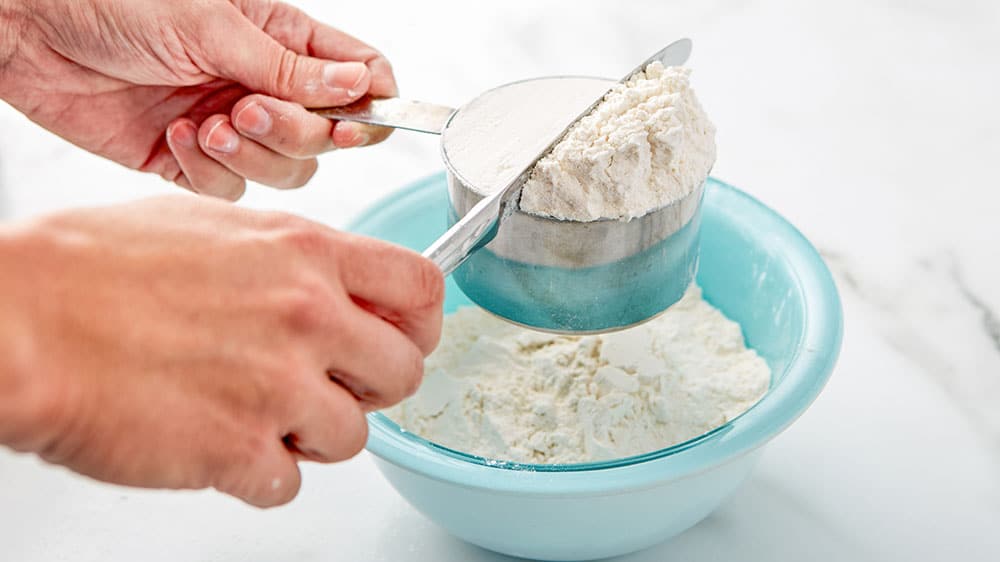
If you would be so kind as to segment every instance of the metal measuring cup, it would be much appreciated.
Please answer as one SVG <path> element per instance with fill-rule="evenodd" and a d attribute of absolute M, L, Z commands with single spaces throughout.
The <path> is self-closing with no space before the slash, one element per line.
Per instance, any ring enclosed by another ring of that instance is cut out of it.
<path fill-rule="evenodd" d="M 602 220 L 588 222 L 568 221 L 525 213 L 519 209 L 520 189 L 536 162 L 559 142 L 573 123 L 594 108 L 616 83 L 611 80 L 576 77 L 539 78 L 538 80 L 580 80 L 580 86 L 594 92 L 594 98 L 549 139 L 538 139 L 542 150 L 502 187 L 471 185 L 449 147 L 449 126 L 462 118 L 463 110 L 490 93 L 525 82 L 517 82 L 493 89 L 459 109 L 395 98 L 366 98 L 345 107 L 312 110 L 320 116 L 431 133 L 442 134 L 442 154 L 447 170 L 450 205 L 448 212 L 450 229 L 423 253 L 447 274 L 452 273 L 461 290 L 479 306 L 514 323 L 541 330 L 564 333 L 598 333 L 626 328 L 654 317 L 679 300 L 693 280 L 698 264 L 698 231 L 703 185 L 681 200 L 628 221 Z M 692 42 L 683 38 L 655 54 L 621 81 L 658 59 L 668 66 L 684 64 L 690 52 Z"/>

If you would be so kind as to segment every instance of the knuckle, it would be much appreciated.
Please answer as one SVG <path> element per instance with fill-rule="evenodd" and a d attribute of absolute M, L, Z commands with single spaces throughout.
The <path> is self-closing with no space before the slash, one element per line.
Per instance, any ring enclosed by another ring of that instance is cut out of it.
<path fill-rule="evenodd" d="M 331 243 L 329 234 L 320 226 L 298 217 L 294 217 L 291 221 L 282 238 L 284 243 L 301 253 L 312 256 L 327 254 Z"/>
<path fill-rule="evenodd" d="M 293 332 L 302 333 L 314 333 L 322 330 L 331 324 L 334 313 L 334 294 L 332 288 L 317 276 L 303 276 L 288 293 L 282 304 L 283 314 L 287 325 Z"/>
<path fill-rule="evenodd" d="M 299 79 L 301 60 L 299 56 L 290 49 L 284 48 L 281 51 L 276 63 L 275 71 L 272 73 L 273 79 L 272 89 L 280 98 L 289 99 L 293 96 L 295 90 L 296 84 Z"/>
<path fill-rule="evenodd" d="M 287 212 L 277 211 L 262 211 L 256 214 L 259 218 L 261 227 L 268 229 L 272 232 L 279 231 L 283 233 L 290 229 L 301 227 L 306 220 L 298 216 Z"/>

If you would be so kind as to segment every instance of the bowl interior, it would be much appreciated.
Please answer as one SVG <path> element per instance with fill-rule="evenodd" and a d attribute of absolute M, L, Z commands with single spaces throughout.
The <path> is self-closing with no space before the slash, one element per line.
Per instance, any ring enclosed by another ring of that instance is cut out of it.
<path fill-rule="evenodd" d="M 648 455 L 633 457 L 635 464 L 675 453 L 678 458 L 669 469 L 680 473 L 702 463 L 738 454 L 760 445 L 793 421 L 815 398 L 826 381 L 839 351 L 842 327 L 840 303 L 830 273 L 815 250 L 796 229 L 755 199 L 711 177 L 706 185 L 700 240 L 700 263 L 697 278 L 707 300 L 742 326 L 747 343 L 767 361 L 772 371 L 771 389 L 753 409 L 712 434 Z M 448 204 L 444 173 L 421 181 L 377 204 L 352 224 L 352 230 L 422 251 L 446 230 Z M 468 459 L 445 458 L 447 452 L 401 430 L 381 414 L 372 414 L 369 450 L 390 460 L 431 472 L 465 471 Z M 450 278 L 447 283 L 445 313 L 471 303 Z M 479 467 L 496 472 L 497 462 Z M 617 467 L 623 463 L 612 463 L 589 468 Z M 651 476 L 665 476 L 663 466 Z"/>

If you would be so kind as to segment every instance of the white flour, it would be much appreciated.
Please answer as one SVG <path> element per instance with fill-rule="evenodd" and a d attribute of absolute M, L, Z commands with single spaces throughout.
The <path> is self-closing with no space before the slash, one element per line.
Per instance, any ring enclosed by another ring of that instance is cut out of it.
<path fill-rule="evenodd" d="M 740 327 L 704 301 L 696 287 L 658 319 L 628 330 L 597 336 L 562 336 L 525 330 L 498 319 L 476 308 L 464 308 L 446 318 L 441 346 L 427 359 L 425 382 L 413 397 L 385 412 L 405 429 L 447 447 L 485 457 L 529 463 L 571 463 L 613 459 L 654 451 L 702 434 L 734 418 L 758 401 L 768 388 L 771 373 L 765 362 L 744 344 Z"/>
<path fill-rule="evenodd" d="M 689 86 L 689 69 L 653 63 L 625 85 L 617 85 L 594 111 L 578 123 L 556 147 L 536 165 L 522 195 L 521 209 L 536 214 L 581 221 L 605 218 L 628 220 L 684 197 L 704 181 L 715 160 L 714 129 Z M 512 84 L 487 92 L 460 110 L 443 134 L 444 156 L 471 188 L 485 194 L 505 186 L 573 120 L 614 82 L 601 79 L 568 77 L 539 79 Z"/>
<path fill-rule="evenodd" d="M 522 192 L 521 209 L 531 213 L 579 221 L 591 221 L 603 218 L 629 220 L 683 198 L 703 183 L 716 159 L 715 131 L 689 85 L 689 68 L 664 66 L 656 61 L 625 84 L 616 86 L 595 110 L 575 125 L 552 151 L 536 165 Z"/>
<path fill-rule="evenodd" d="M 445 158 L 473 189 L 483 194 L 488 194 L 505 186 L 557 137 L 562 130 L 608 90 L 614 82 L 602 79 L 575 77 L 553 77 L 514 83 L 486 92 L 459 110 L 443 133 L 442 142 Z"/>

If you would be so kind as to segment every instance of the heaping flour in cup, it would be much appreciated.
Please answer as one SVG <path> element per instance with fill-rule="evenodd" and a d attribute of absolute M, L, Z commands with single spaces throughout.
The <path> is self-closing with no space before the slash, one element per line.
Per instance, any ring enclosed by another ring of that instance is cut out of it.
<path fill-rule="evenodd" d="M 629 220 L 686 197 L 705 180 L 716 159 L 715 131 L 689 84 L 690 69 L 682 67 L 665 67 L 657 61 L 625 83 L 616 85 L 593 111 L 578 122 L 555 148 L 535 165 L 522 191 L 521 210 L 534 214 L 584 222 L 602 219 Z M 607 90 L 607 80 L 570 77 L 533 80 L 511 84 L 486 93 L 461 109 L 445 131 L 443 141 L 446 158 L 464 181 L 481 193 L 489 193 L 506 185 L 574 118 L 584 111 L 594 98 Z"/>
<path fill-rule="evenodd" d="M 715 131 L 689 85 L 689 69 L 681 67 L 665 67 L 657 61 L 625 83 L 615 87 L 594 111 L 579 121 L 556 147 L 536 165 L 522 192 L 521 209 L 530 213 L 578 221 L 591 221 L 605 218 L 628 220 L 681 199 L 694 191 L 707 177 L 716 157 Z"/>

